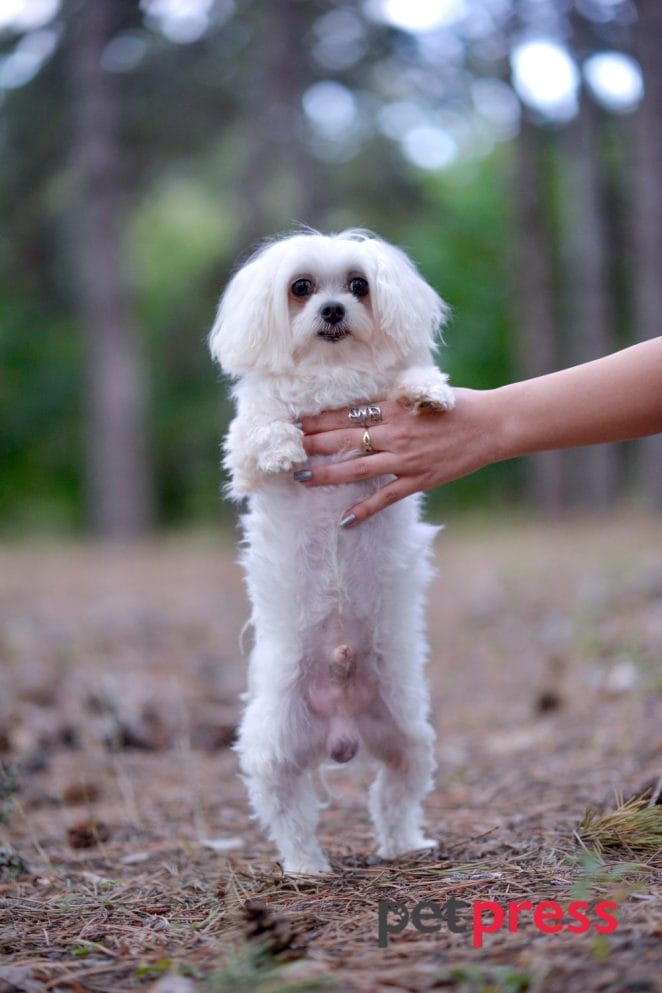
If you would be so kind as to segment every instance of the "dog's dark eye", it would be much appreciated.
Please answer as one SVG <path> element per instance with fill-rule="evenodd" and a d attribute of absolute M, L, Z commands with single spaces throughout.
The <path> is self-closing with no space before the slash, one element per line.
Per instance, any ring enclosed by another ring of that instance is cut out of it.
<path fill-rule="evenodd" d="M 311 280 L 303 278 L 295 280 L 291 287 L 291 291 L 293 296 L 300 298 L 308 296 L 312 293 L 313 285 Z"/>
<path fill-rule="evenodd" d="M 368 281 L 361 277 L 356 277 L 350 280 L 349 288 L 352 294 L 358 298 L 366 296 L 369 291 Z"/>

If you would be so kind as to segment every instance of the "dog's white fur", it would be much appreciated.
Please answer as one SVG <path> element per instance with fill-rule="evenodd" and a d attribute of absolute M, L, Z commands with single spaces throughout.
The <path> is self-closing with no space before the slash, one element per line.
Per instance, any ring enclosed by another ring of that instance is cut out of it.
<path fill-rule="evenodd" d="M 383 858 L 435 844 L 421 833 L 421 801 L 432 784 L 434 733 L 428 719 L 429 697 L 423 670 L 427 649 L 423 621 L 423 594 L 430 575 L 430 550 L 436 529 L 419 521 L 419 500 L 414 496 L 396 503 L 354 529 L 340 529 L 341 514 L 387 480 L 332 487 L 307 487 L 293 480 L 291 471 L 307 462 L 298 418 L 387 396 L 408 404 L 414 412 L 453 407 L 453 394 L 433 360 L 434 342 L 448 309 L 403 252 L 368 233 L 354 230 L 331 236 L 305 231 L 267 245 L 235 274 L 222 297 L 209 341 L 212 354 L 232 380 L 237 412 L 226 437 L 224 464 L 231 474 L 230 495 L 249 498 L 243 557 L 256 639 L 249 665 L 249 687 L 237 747 L 253 809 L 278 849 L 286 873 L 329 872 L 329 864 L 315 836 L 318 803 L 313 774 L 323 761 L 348 762 L 357 752 L 380 766 L 370 790 L 370 808 Z M 340 324 L 330 325 L 320 312 L 330 303 L 346 313 Z"/>

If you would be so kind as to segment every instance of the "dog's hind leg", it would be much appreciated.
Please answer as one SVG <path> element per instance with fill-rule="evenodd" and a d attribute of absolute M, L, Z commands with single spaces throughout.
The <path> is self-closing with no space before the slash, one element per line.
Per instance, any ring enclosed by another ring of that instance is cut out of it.
<path fill-rule="evenodd" d="M 258 819 L 278 849 L 284 870 L 288 874 L 316 875 L 330 872 L 330 865 L 317 840 L 315 833 L 318 818 L 319 802 L 311 770 L 301 771 L 286 763 L 270 763 L 266 766 L 259 767 L 244 758 L 241 762 L 252 806 Z"/>
<path fill-rule="evenodd" d="M 292 710 L 272 699 L 254 698 L 249 704 L 242 719 L 236 749 L 254 813 L 265 831 L 277 847 L 285 872 L 292 874 L 318 874 L 330 871 L 329 864 L 317 840 L 315 832 L 318 820 L 319 802 L 311 771 L 319 759 L 323 741 L 316 739 L 311 730 Z"/>
<path fill-rule="evenodd" d="M 435 764 L 431 731 L 428 727 L 416 741 L 408 740 L 404 748 L 383 756 L 382 765 L 370 789 L 369 808 L 378 836 L 378 853 L 382 858 L 391 859 L 406 852 L 422 848 L 436 847 L 436 841 L 425 837 L 422 830 L 422 801 L 430 788 Z"/>

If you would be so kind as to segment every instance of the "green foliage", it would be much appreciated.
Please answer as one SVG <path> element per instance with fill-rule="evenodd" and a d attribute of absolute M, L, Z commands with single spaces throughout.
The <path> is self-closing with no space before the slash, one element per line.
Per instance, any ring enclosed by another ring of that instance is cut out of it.
<path fill-rule="evenodd" d="M 231 264 L 235 237 L 232 220 L 223 209 L 221 200 L 212 193 L 199 176 L 178 173 L 162 176 L 137 206 L 129 229 L 129 251 L 151 387 L 151 440 L 154 453 L 162 523 L 214 519 L 219 513 L 220 480 L 218 449 L 220 437 L 229 416 L 229 406 L 206 347 L 206 333 L 211 326 L 222 279 Z"/>
<path fill-rule="evenodd" d="M 152 962 L 146 963 L 139 966 L 134 970 L 134 975 L 141 978 L 157 979 L 170 971 L 173 965 L 173 960 L 165 957 Z"/>
<path fill-rule="evenodd" d="M 428 280 L 434 285 L 451 306 L 451 318 L 445 331 L 439 359 L 454 385 L 482 389 L 492 388 L 512 380 L 518 371 L 512 356 L 513 234 L 510 212 L 510 148 L 499 148 L 489 155 L 441 174 L 421 179 L 423 206 L 395 238 L 410 251 Z M 496 500 L 503 502 L 517 494 L 519 475 L 516 465 L 498 465 L 432 492 L 427 499 L 432 512 Z"/>
<path fill-rule="evenodd" d="M 496 387 L 512 376 L 510 350 L 512 275 L 511 256 L 513 252 L 511 219 L 508 215 L 509 193 L 509 158 L 507 149 L 500 149 L 489 156 L 425 180 L 423 184 L 425 204 L 415 224 L 403 229 L 400 242 L 409 248 L 427 277 L 451 305 L 452 317 L 444 336 L 446 345 L 441 352 L 442 363 L 457 384 L 479 388 Z"/>
<path fill-rule="evenodd" d="M 147 373 L 150 437 L 160 524 L 200 523 L 232 512 L 219 498 L 218 444 L 231 414 L 226 392 L 209 358 L 205 341 L 220 290 L 233 264 L 259 238 L 290 229 L 297 221 L 330 230 L 364 225 L 411 252 L 427 278 L 450 303 L 453 313 L 439 358 L 455 385 L 489 389 L 520 375 L 513 325 L 514 242 L 512 142 L 467 156 L 449 170 L 426 172 L 406 163 L 396 134 L 388 139 L 379 129 L 380 108 L 396 101 L 433 123 L 473 114 L 472 81 L 503 74 L 503 53 L 491 65 L 486 50 L 505 53 L 512 40 L 506 18 L 475 58 L 470 34 L 454 38 L 466 55 L 465 63 L 434 65 L 424 43 L 364 13 L 364 4 L 322 2 L 313 4 L 220 4 L 199 41 L 173 44 L 137 4 L 116 4 L 113 45 L 137 44 L 143 55 L 109 75 L 117 119 L 107 115 L 112 178 L 131 205 L 123 262 L 129 273 Z M 54 54 L 28 84 L 0 90 L 0 203 L 3 213 L 3 238 L 0 242 L 0 339 L 3 484 L 0 493 L 0 530 L 80 529 L 85 521 L 85 348 L 76 296 L 76 249 L 83 198 L 72 168 L 72 134 L 76 117 L 74 5 L 62 4 L 55 18 Z M 556 304 L 561 328 L 571 275 L 561 271 L 567 150 L 550 128 L 539 143 L 547 145 L 541 179 L 549 229 L 540 238 L 550 241 L 560 287 Z M 520 492 L 520 468 L 506 463 L 455 483 L 430 496 L 431 508 L 514 500 Z M 309 86 L 331 78 L 352 94 L 357 110 L 355 125 L 327 141 L 301 109 Z M 614 204 L 626 189 L 623 132 L 614 123 L 603 131 L 604 176 Z M 318 58 L 331 20 L 357 29 L 357 59 L 330 63 Z M 626 343 L 631 274 L 627 263 L 612 256 L 619 337 Z M 8 57 L 20 40 L 5 31 L 0 46 Z M 622 243 L 617 210 L 609 221 L 613 244 Z"/>
<path fill-rule="evenodd" d="M 0 289 L 0 381 L 2 436 L 2 485 L 0 489 L 0 526 L 15 531 L 79 528 L 82 520 L 82 444 L 81 351 L 78 330 L 72 320 L 53 312 L 48 307 Z"/>
<path fill-rule="evenodd" d="M 205 988 L 205 993 L 332 993 L 336 986 L 331 976 L 324 976 L 317 978 L 306 978 L 290 975 L 287 965 L 275 960 L 261 944 L 257 943 L 243 946 L 234 957 L 222 965 L 210 978 Z"/>
<path fill-rule="evenodd" d="M 219 466 L 219 442 L 231 414 L 226 389 L 209 357 L 205 341 L 222 284 L 241 249 L 236 239 L 236 219 L 201 168 L 198 172 L 178 169 L 162 172 L 136 204 L 127 236 L 127 251 L 150 384 L 150 434 L 156 469 L 161 522 L 166 524 L 211 520 L 232 513 L 219 496 L 223 479 Z M 83 335 L 72 318 L 46 300 L 36 304 L 6 288 L 0 300 L 0 359 L 2 363 L 4 455 L 0 526 L 6 530 L 79 528 L 83 521 Z M 426 277 L 449 301 L 454 311 L 439 358 L 456 384 L 484 387 L 506 381 L 511 374 L 508 350 L 509 329 L 508 222 L 506 211 L 507 157 L 501 154 L 476 162 L 471 170 L 437 177 L 416 177 L 421 205 L 414 215 L 377 216 L 387 205 L 370 205 L 373 227 L 411 252 Z M 434 494 L 433 506 L 474 502 L 507 487 L 511 474 L 499 467 Z M 364 208 L 355 217 L 359 224 L 369 212 Z"/>
<path fill-rule="evenodd" d="M 460 993 L 524 993 L 532 987 L 535 978 L 532 974 L 506 966 L 487 967 L 480 965 L 459 965 L 448 968 L 438 978 L 444 987 L 453 989 Z"/>
<path fill-rule="evenodd" d="M 574 900 L 585 900 L 600 894 L 616 901 L 620 902 L 632 893 L 646 887 L 647 866 L 642 863 L 627 861 L 607 865 L 597 850 L 586 851 L 577 857 L 570 856 L 567 860 L 569 865 L 575 866 L 580 870 L 570 894 Z"/>
<path fill-rule="evenodd" d="M 213 277 L 232 261 L 236 236 L 232 220 L 223 209 L 222 202 L 206 187 L 198 176 L 175 172 L 161 176 L 138 203 L 132 217 L 128 237 L 128 254 L 138 298 L 139 312 L 145 325 L 153 329 L 173 333 L 185 333 L 190 343 L 191 327 L 180 328 L 180 321 L 195 318 L 209 320 L 213 298 L 207 298 L 206 288 L 213 284 Z"/>

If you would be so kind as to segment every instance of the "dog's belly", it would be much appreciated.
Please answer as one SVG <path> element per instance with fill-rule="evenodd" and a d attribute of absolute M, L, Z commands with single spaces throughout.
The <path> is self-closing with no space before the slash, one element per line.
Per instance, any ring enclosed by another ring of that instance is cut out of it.
<path fill-rule="evenodd" d="M 345 531 L 338 526 L 344 512 L 376 487 L 374 482 L 340 487 L 308 488 L 280 479 L 252 497 L 250 511 L 243 521 L 247 540 L 243 557 L 253 609 L 257 648 L 252 656 L 250 681 L 253 693 L 279 693 L 284 700 L 296 695 L 306 716 L 296 727 L 297 753 L 303 763 L 321 754 L 337 762 L 349 762 L 362 745 L 372 755 L 396 765 L 406 744 L 403 732 L 417 706 L 394 690 L 413 667 L 419 680 L 418 605 L 428 575 L 427 554 L 435 529 L 419 522 L 416 498 L 399 502 L 358 527 Z"/>
<path fill-rule="evenodd" d="M 325 753 L 329 758 L 342 763 L 350 761 L 358 750 L 360 742 L 359 722 L 364 715 L 373 714 L 376 718 L 379 707 L 379 663 L 370 644 L 370 633 L 365 623 L 355 619 L 333 615 L 308 634 L 304 655 L 303 671 L 300 690 L 307 705 L 321 726 Z"/>
<path fill-rule="evenodd" d="M 360 659 L 348 659 L 339 673 L 336 663 L 317 665 L 302 687 L 304 698 L 311 710 L 322 726 L 323 754 L 337 763 L 346 763 L 355 757 L 361 745 L 365 746 L 370 754 L 392 765 L 399 765 L 406 748 L 406 738 L 380 695 L 379 675 L 370 664 L 362 664 Z M 349 646 L 341 645 L 337 653 L 346 655 Z"/>

